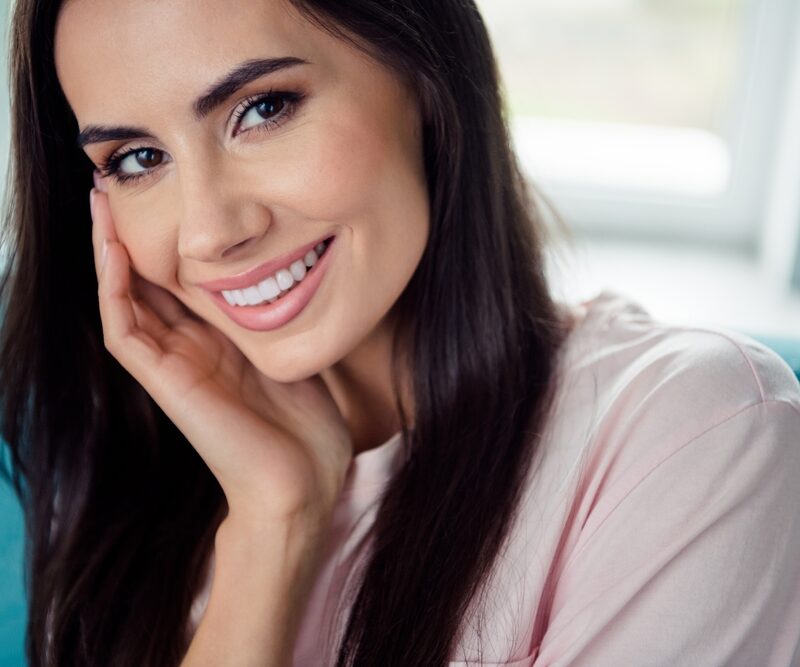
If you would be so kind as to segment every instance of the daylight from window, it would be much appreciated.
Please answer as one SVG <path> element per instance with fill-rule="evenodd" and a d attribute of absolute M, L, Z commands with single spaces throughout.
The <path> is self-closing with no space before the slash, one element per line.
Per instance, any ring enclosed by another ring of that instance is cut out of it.
<path fill-rule="evenodd" d="M 741 55 L 742 2 L 733 0 L 492 0 L 479 0 L 479 7 L 490 28 L 500 62 L 509 103 L 527 166 L 545 180 L 604 186 L 617 185 L 700 194 L 715 194 L 727 187 L 730 168 L 729 143 L 731 139 L 730 111 L 733 107 Z"/>

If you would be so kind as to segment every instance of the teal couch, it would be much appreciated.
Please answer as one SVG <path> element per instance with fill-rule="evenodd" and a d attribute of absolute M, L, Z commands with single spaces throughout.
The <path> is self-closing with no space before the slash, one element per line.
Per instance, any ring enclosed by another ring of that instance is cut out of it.
<path fill-rule="evenodd" d="M 0 667 L 23 667 L 23 644 L 25 609 L 25 601 L 22 580 L 23 523 L 18 504 L 7 484 L 0 482 Z M 758 337 L 752 336 L 774 350 L 786 360 L 800 380 L 800 340 Z"/>
<path fill-rule="evenodd" d="M 789 365 L 794 371 L 800 381 L 800 339 L 792 339 L 784 337 L 779 337 L 757 336 L 750 336 L 776 351 Z"/>
<path fill-rule="evenodd" d="M 22 516 L 18 503 L 9 486 L 4 480 L 0 479 L 0 667 L 24 667 L 23 650 L 24 620 L 26 611 L 22 577 L 23 528 Z"/>

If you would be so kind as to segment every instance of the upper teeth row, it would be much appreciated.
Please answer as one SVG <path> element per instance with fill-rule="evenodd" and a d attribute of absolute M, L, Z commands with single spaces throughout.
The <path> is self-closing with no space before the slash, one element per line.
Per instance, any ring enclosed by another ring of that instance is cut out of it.
<path fill-rule="evenodd" d="M 307 272 L 316 262 L 326 247 L 325 243 L 320 243 L 313 249 L 308 251 L 302 260 L 297 260 L 288 267 L 278 270 L 274 275 L 269 277 L 257 284 L 243 289 L 229 290 L 222 290 L 222 294 L 228 303 L 233 306 L 257 305 L 266 301 L 272 303 L 283 293 L 289 291 L 294 284 L 303 280 Z"/>

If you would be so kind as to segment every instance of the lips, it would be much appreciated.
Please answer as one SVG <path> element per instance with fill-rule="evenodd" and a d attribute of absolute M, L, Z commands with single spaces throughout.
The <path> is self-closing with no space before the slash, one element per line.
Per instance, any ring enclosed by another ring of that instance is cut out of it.
<path fill-rule="evenodd" d="M 256 305 L 241 306 L 229 304 L 221 292 L 213 291 L 209 293 L 212 302 L 232 321 L 243 328 L 255 331 L 266 332 L 282 327 L 298 317 L 312 301 L 327 273 L 329 267 L 336 257 L 338 244 L 331 240 L 328 247 L 302 280 L 285 293 L 282 297 L 272 302 L 267 301 Z"/>
<path fill-rule="evenodd" d="M 213 292 L 218 292 L 225 290 L 243 289 L 255 285 L 283 268 L 287 268 L 295 261 L 303 259 L 308 252 L 319 244 L 334 236 L 329 234 L 300 247 L 289 253 L 280 256 L 245 272 L 229 277 L 203 283 L 199 283 L 199 286 Z"/>

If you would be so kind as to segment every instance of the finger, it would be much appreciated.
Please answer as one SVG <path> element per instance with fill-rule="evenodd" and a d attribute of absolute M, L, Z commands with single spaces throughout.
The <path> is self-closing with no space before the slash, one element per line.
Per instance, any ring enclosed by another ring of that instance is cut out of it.
<path fill-rule="evenodd" d="M 162 350 L 156 341 L 166 328 L 157 316 L 135 304 L 131 290 L 131 273 L 130 260 L 124 247 L 119 241 L 114 227 L 107 195 L 93 188 L 90 195 L 93 223 L 93 240 L 96 267 L 98 274 L 98 290 L 101 318 L 106 346 L 128 370 L 137 375 L 132 366 L 134 358 L 124 359 L 119 356 L 125 351 L 144 354 L 144 358 L 153 360 L 153 355 L 160 356 Z M 107 269 L 113 255 L 115 264 Z"/>
<path fill-rule="evenodd" d="M 107 195 L 93 188 L 90 193 L 90 208 L 92 219 L 92 239 L 94 250 L 96 273 L 99 280 L 100 269 L 103 262 L 104 242 L 116 241 L 118 240 L 111 215 Z"/>
<path fill-rule="evenodd" d="M 93 250 L 94 265 L 97 279 L 99 284 L 102 246 L 103 242 L 101 227 L 96 221 L 95 206 L 96 191 L 93 187 L 90 191 L 90 198 L 91 231 Z"/>
<path fill-rule="evenodd" d="M 118 240 L 111 216 L 107 195 L 93 187 L 90 194 L 90 206 L 92 210 L 93 226 L 93 241 L 95 256 L 95 262 L 98 278 L 103 262 L 103 244 L 114 240 Z M 134 282 L 129 285 L 129 293 L 134 294 L 141 294 L 150 304 L 158 316 L 162 318 L 164 322 L 171 323 L 186 315 L 177 302 L 164 290 L 147 282 L 134 272 Z M 95 183 L 99 183 L 96 174 Z M 130 260 L 128 264 L 130 269 Z"/>
<path fill-rule="evenodd" d="M 146 381 L 146 369 L 152 367 L 161 357 L 162 351 L 153 337 L 139 325 L 130 292 L 130 267 L 127 253 L 123 245 L 117 241 L 108 241 L 106 262 L 100 271 L 98 291 L 99 304 L 105 347 L 144 385 Z"/>

